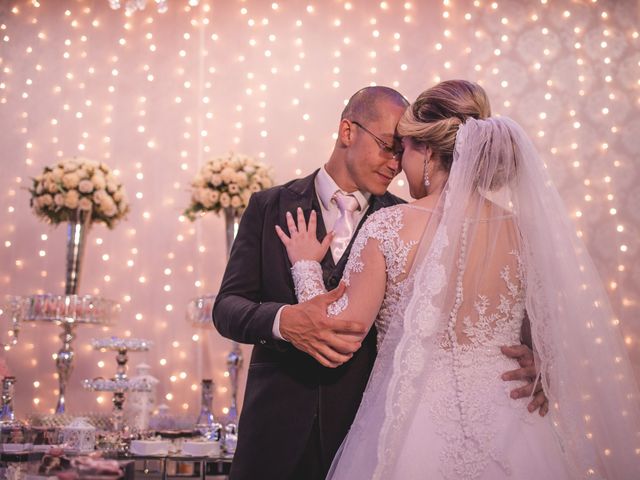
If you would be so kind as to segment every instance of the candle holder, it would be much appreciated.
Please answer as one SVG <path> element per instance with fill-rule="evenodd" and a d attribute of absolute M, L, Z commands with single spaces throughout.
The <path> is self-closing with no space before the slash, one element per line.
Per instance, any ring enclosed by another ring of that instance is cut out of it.
<path fill-rule="evenodd" d="M 131 380 L 127 378 L 127 365 L 129 352 L 135 352 L 148 351 L 152 345 L 151 341 L 141 339 L 110 337 L 111 338 L 93 340 L 92 345 L 94 349 L 103 351 L 106 350 L 111 350 L 116 352 L 116 359 L 117 367 L 115 376 L 111 379 L 96 378 L 91 380 L 84 380 L 83 383 L 84 388 L 92 391 L 109 392 L 113 392 L 113 429 L 117 432 L 124 432 L 124 424 L 123 420 L 124 416 L 123 408 L 125 401 L 125 392 L 147 392 L 151 391 L 152 387 L 151 383 L 144 378 L 135 380 Z"/>
<path fill-rule="evenodd" d="M 239 343 L 231 340 L 231 350 L 228 354 L 226 360 L 226 364 L 231 386 L 231 404 L 229 409 L 228 418 L 230 424 L 237 425 L 238 419 L 237 399 L 238 395 L 238 384 L 239 374 L 243 365 L 243 355 Z M 213 328 L 213 323 L 212 314 L 213 310 L 213 306 L 216 296 L 215 294 L 210 294 L 193 299 L 188 305 L 186 318 L 193 326 L 203 328 Z M 232 246 L 238 231 L 241 215 L 238 209 L 231 207 L 222 208 L 225 220 L 225 233 L 227 252 L 227 258 L 229 258 Z"/>
<path fill-rule="evenodd" d="M 54 323 L 61 326 L 63 330 L 59 336 L 62 342 L 62 346 L 55 357 L 56 367 L 58 373 L 59 393 L 55 414 L 64 414 L 66 409 L 66 391 L 69 379 L 73 370 L 73 363 L 75 354 L 72 345 L 76 335 L 76 329 L 81 325 L 111 325 L 121 309 L 118 303 L 97 296 L 68 294 L 63 295 L 53 294 L 40 294 L 21 297 L 22 304 L 19 308 L 22 322 L 37 322 Z"/>

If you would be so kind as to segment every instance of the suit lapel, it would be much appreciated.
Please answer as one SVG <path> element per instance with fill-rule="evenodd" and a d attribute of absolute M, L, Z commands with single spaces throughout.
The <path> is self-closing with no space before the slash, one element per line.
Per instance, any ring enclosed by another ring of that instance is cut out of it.
<path fill-rule="evenodd" d="M 308 222 L 311 211 L 315 210 L 317 214 L 317 237 L 320 242 L 326 234 L 326 229 L 322 215 L 322 211 L 319 204 L 315 188 L 315 178 L 319 170 L 317 170 L 312 174 L 299 180 L 292 182 L 288 187 L 283 190 L 279 207 L 278 219 L 278 223 L 288 235 L 289 233 L 287 226 L 286 217 L 287 210 L 295 215 L 296 209 L 301 207 Z M 335 263 L 329 250 L 321 262 L 325 282 L 335 267 Z M 291 264 L 286 253 L 288 267 L 291 268 Z"/>

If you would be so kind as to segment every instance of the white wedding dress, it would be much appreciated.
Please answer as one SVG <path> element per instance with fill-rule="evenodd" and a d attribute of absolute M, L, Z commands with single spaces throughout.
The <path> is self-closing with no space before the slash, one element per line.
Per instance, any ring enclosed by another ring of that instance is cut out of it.
<path fill-rule="evenodd" d="M 558 440 L 554 434 L 550 419 L 526 411 L 528 399 L 512 400 L 509 391 L 517 386 L 500 378 L 501 373 L 519 368 L 517 362 L 502 354 L 499 346 L 520 344 L 520 332 L 525 313 L 522 268 L 514 245 L 505 245 L 506 249 L 490 262 L 492 270 L 477 294 L 461 303 L 457 311 L 451 312 L 449 325 L 455 332 L 453 339 L 448 329 L 438 332 L 438 347 L 434 353 L 419 404 L 403 442 L 394 446 L 400 453 L 392 478 L 405 479 L 495 479 L 509 477 L 520 479 L 569 479 Z M 399 310 L 406 308 L 407 300 L 403 296 L 408 279 L 406 272 L 410 270 L 409 259 L 414 257 L 419 238 L 414 234 L 422 231 L 433 212 L 410 205 L 400 205 L 378 211 L 368 218 L 354 243 L 343 277 L 349 286 L 344 296 L 329 308 L 332 315 L 346 314 L 350 319 L 355 315 L 348 310 L 362 311 L 368 303 L 378 303 L 371 295 L 376 276 L 367 266 L 367 258 L 378 253 L 384 260 L 386 275 L 384 298 L 375 321 L 380 346 L 391 321 Z M 321 266 L 316 262 L 302 261 L 294 265 L 293 271 L 298 301 L 305 301 L 324 291 Z M 374 469 L 352 469 L 353 455 L 369 456 L 371 452 L 355 450 L 337 466 L 330 478 L 372 479 Z M 468 246 L 467 256 L 477 255 L 483 249 L 481 245 Z M 497 221 L 504 222 L 506 234 L 511 218 L 506 216 Z M 464 275 L 459 275 L 463 280 L 459 291 L 465 298 Z M 444 276 L 433 280 L 444 286 Z M 405 228 L 405 222 L 411 222 L 414 228 Z"/>
<path fill-rule="evenodd" d="M 460 480 L 605 478 L 631 480 L 640 470 L 638 391 L 607 302 L 600 295 L 599 280 L 566 217 L 559 198 L 525 133 L 507 117 L 480 121 L 468 120 L 458 133 L 452 172 L 436 207 L 430 210 L 411 204 L 386 208 L 369 216 L 355 239 L 344 274 L 345 294 L 328 308 L 328 316 L 375 324 L 378 334 L 378 356 L 356 418 L 332 465 L 328 479 L 397 479 Z M 500 346 L 521 344 L 521 328 L 526 318 L 530 321 L 536 359 L 552 409 L 545 418 L 527 411 L 528 399 L 512 400 L 508 393 L 519 385 L 501 380 L 502 373 L 519 368 L 519 364 L 501 353 Z M 325 291 L 319 263 L 300 260 L 291 269 L 300 303 Z"/>

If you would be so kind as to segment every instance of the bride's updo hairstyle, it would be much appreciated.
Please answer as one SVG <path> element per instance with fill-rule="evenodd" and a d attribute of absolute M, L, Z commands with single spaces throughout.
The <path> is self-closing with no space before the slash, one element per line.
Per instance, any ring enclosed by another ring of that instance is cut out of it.
<path fill-rule="evenodd" d="M 491 112 L 489 100 L 484 89 L 477 84 L 463 80 L 449 80 L 440 83 L 420 94 L 414 103 L 406 110 L 397 127 L 400 136 L 408 137 L 418 145 L 427 145 L 438 159 L 446 172 L 450 172 L 458 127 L 468 118 L 483 119 L 490 116 Z"/>

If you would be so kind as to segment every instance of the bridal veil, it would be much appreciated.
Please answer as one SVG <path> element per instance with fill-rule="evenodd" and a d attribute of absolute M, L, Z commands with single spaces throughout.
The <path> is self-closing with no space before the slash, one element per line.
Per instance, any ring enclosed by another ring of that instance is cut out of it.
<path fill-rule="evenodd" d="M 612 308 L 596 270 L 565 209 L 561 199 L 531 141 L 517 123 L 503 116 L 483 120 L 467 119 L 458 130 L 451 171 L 436 211 L 430 215 L 408 276 L 402 304 L 383 341 L 358 414 L 332 466 L 329 477 L 394 479 L 394 471 L 426 386 L 428 376 L 437 349 L 455 349 L 474 340 L 465 336 L 467 322 L 476 321 L 476 331 L 498 329 L 494 316 L 478 317 L 477 313 L 490 304 L 498 317 L 500 312 L 519 307 L 509 300 L 515 286 L 511 279 L 495 298 L 482 298 L 482 293 L 495 274 L 497 265 L 507 265 L 507 275 L 515 276 L 520 271 L 525 310 L 541 381 L 550 403 L 550 417 L 573 477 L 578 478 L 630 479 L 640 471 L 640 396 Z"/>

